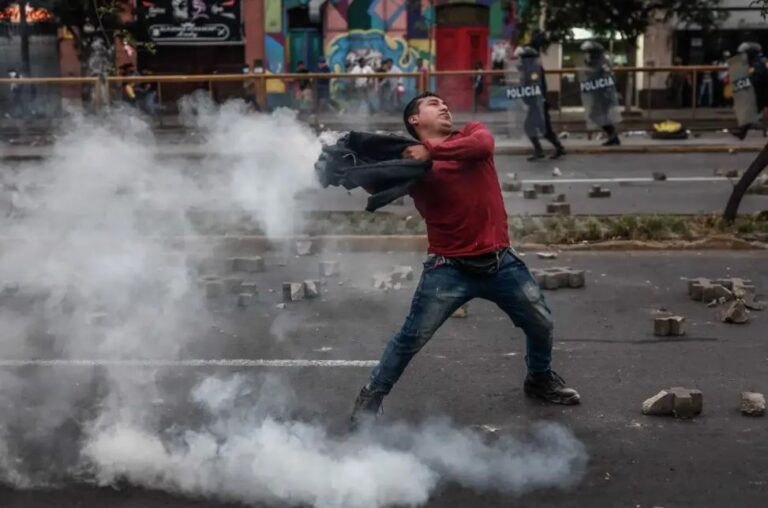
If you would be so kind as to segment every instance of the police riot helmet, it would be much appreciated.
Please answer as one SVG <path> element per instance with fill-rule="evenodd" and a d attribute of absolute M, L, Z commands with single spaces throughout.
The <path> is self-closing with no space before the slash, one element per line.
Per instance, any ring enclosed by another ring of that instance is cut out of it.
<path fill-rule="evenodd" d="M 530 46 L 527 45 L 523 46 L 518 46 L 515 50 L 514 55 L 519 58 L 527 58 L 538 57 L 539 55 L 538 51 Z"/>

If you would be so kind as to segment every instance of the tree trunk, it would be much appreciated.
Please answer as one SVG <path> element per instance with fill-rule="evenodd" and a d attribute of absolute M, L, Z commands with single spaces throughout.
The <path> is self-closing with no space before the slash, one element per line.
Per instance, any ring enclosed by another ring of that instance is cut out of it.
<path fill-rule="evenodd" d="M 19 6 L 20 21 L 19 25 L 20 31 L 21 53 L 22 67 L 22 72 L 25 77 L 30 77 L 30 65 L 29 42 L 29 27 L 27 21 L 26 14 L 27 0 L 19 0 L 18 6 Z"/>
<path fill-rule="evenodd" d="M 747 190 L 761 172 L 768 164 L 768 143 L 756 157 L 734 188 L 726 206 L 723 216 L 723 220 L 728 223 L 732 223 L 735 219 L 738 213 L 738 209 L 741 201 Z"/>
<path fill-rule="evenodd" d="M 633 88 L 634 74 L 627 72 L 626 77 L 624 96 L 625 108 L 625 113 L 629 114 L 631 111 L 631 107 L 633 92 Z M 636 55 L 637 51 L 636 46 L 636 39 L 632 39 L 628 37 L 627 39 L 627 49 L 628 51 L 627 64 L 632 66 L 632 60 L 630 56 Z"/>

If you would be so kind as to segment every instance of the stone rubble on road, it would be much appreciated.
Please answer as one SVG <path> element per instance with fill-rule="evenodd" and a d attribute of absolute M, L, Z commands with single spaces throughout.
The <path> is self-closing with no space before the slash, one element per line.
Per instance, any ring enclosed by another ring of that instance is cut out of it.
<path fill-rule="evenodd" d="M 264 258 L 257 256 L 252 257 L 245 257 L 231 258 L 229 260 L 231 271 L 236 272 L 254 273 L 263 272 L 266 270 Z"/>
<path fill-rule="evenodd" d="M 703 396 L 701 390 L 679 387 L 673 387 L 666 390 L 662 390 L 657 394 L 645 401 L 642 406 L 642 411 L 644 415 L 665 416 L 672 415 L 680 419 L 690 419 L 702 412 L 703 408 Z"/>
<path fill-rule="evenodd" d="M 467 318 L 468 316 L 468 304 L 465 304 L 460 307 L 453 313 L 451 317 L 454 318 Z"/>
<path fill-rule="evenodd" d="M 749 320 L 749 312 L 746 308 L 744 301 L 739 299 L 732 302 L 728 308 L 723 312 L 721 318 L 723 322 L 733 324 L 746 324 Z"/>
<path fill-rule="evenodd" d="M 575 270 L 568 267 L 552 267 L 550 268 L 541 269 L 535 268 L 530 270 L 540 288 L 547 290 L 553 290 L 561 288 L 580 288 L 585 286 L 585 274 L 584 270 Z"/>
<path fill-rule="evenodd" d="M 654 335 L 659 336 L 683 336 L 686 332 L 686 321 L 684 317 L 680 316 L 669 316 L 665 317 L 658 317 L 654 319 Z"/>
<path fill-rule="evenodd" d="M 334 277 L 340 275 L 340 261 L 320 261 L 319 266 L 320 277 Z"/>
<path fill-rule="evenodd" d="M 309 240 L 297 240 L 295 244 L 296 248 L 296 254 L 299 256 L 307 256 L 312 254 L 313 250 L 313 242 Z"/>
<path fill-rule="evenodd" d="M 282 289 L 282 297 L 285 302 L 293 302 L 303 300 L 305 296 L 304 287 L 304 283 L 284 282 Z"/>
<path fill-rule="evenodd" d="M 762 393 L 754 392 L 741 392 L 741 400 L 740 409 L 741 413 L 747 416 L 764 416 L 766 409 L 766 399 Z"/>
<path fill-rule="evenodd" d="M 593 198 L 607 198 L 611 197 L 611 190 L 607 188 L 602 187 L 599 185 L 593 185 L 588 194 L 588 197 Z"/>

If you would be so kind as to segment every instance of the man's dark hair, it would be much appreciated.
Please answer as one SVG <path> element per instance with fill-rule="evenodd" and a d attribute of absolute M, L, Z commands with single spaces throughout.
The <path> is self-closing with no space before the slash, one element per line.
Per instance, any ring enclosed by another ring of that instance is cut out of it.
<path fill-rule="evenodd" d="M 436 97 L 440 98 L 438 95 L 432 92 L 427 91 L 418 95 L 409 101 L 404 110 L 403 117 L 404 123 L 407 130 L 411 136 L 418 140 L 419 138 L 415 129 L 408 121 L 409 117 L 413 115 L 418 114 L 421 100 L 430 97 Z"/>

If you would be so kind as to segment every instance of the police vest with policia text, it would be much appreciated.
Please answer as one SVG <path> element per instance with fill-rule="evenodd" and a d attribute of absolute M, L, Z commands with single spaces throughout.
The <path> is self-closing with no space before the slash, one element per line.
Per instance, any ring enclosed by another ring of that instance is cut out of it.
<path fill-rule="evenodd" d="M 584 81 L 580 83 L 581 93 L 586 93 L 601 90 L 613 87 L 616 85 L 613 76 L 609 75 L 600 78 Z"/>
<path fill-rule="evenodd" d="M 541 88 L 539 84 L 534 84 L 532 85 L 522 85 L 510 87 L 507 90 L 507 98 L 512 100 L 519 99 L 531 98 L 533 97 L 542 96 L 542 92 Z"/>

